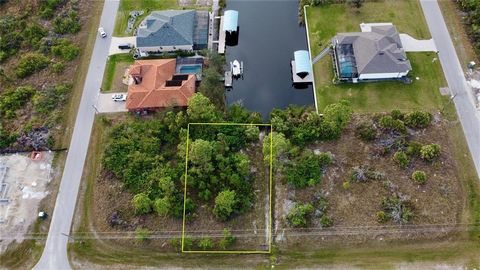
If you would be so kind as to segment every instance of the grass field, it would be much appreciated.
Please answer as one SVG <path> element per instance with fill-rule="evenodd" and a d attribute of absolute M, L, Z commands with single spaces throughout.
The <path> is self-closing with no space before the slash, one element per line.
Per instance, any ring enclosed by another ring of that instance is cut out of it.
<path fill-rule="evenodd" d="M 314 65 L 317 99 L 319 110 L 330 104 L 342 99 L 350 100 L 353 108 L 356 112 L 379 112 L 397 109 L 407 111 L 422 109 L 431 111 L 438 110 L 448 98 L 442 98 L 438 89 L 446 84 L 439 61 L 434 61 L 435 53 L 408 53 L 412 65 L 411 78 L 420 77 L 409 85 L 398 82 L 365 83 L 359 84 L 332 84 L 333 68 L 331 59 L 327 56 Z M 386 0 L 382 1 L 365 3 L 358 11 L 347 5 L 326 5 L 308 8 L 307 13 L 310 42 L 312 57 L 319 53 L 324 47 L 328 46 L 331 38 L 338 32 L 360 31 L 359 24 L 363 22 L 393 22 L 401 33 L 407 33 L 418 39 L 429 39 L 430 35 L 418 1 L 413 0 L 397 1 Z"/>
<path fill-rule="evenodd" d="M 447 98 L 440 95 L 439 88 L 447 85 L 443 76 L 442 70 L 438 61 L 432 62 L 436 55 L 435 53 L 407 53 L 412 65 L 411 78 L 419 77 L 419 79 L 408 85 L 397 81 L 351 84 L 352 83 L 336 84 L 332 84 L 333 73 L 332 58 L 326 57 L 314 65 L 314 70 L 316 86 L 318 107 L 320 111 L 327 105 L 345 99 L 350 101 L 353 109 L 357 112 L 379 112 L 390 111 L 394 109 L 399 109 L 403 111 L 409 111 L 418 109 L 434 111 L 439 109 Z"/>
<path fill-rule="evenodd" d="M 129 36 L 124 32 L 126 31 L 129 14 L 130 11 L 137 10 L 144 10 L 145 14 L 137 18 L 136 25 L 138 25 L 144 17 L 146 17 L 150 12 L 155 10 L 176 9 L 192 9 L 199 8 L 194 6 L 190 7 L 184 7 L 179 6 L 177 0 L 121 0 L 120 6 L 116 16 L 116 19 L 113 36 Z"/>
<path fill-rule="evenodd" d="M 116 54 L 110 56 L 107 61 L 102 84 L 102 92 L 106 92 L 115 91 L 122 92 L 127 90 L 127 86 L 122 83 L 122 80 L 125 69 L 134 62 L 131 54 Z"/>

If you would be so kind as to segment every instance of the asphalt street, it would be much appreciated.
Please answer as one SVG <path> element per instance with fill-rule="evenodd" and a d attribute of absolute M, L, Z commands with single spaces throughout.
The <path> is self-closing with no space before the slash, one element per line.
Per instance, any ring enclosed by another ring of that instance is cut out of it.
<path fill-rule="evenodd" d="M 101 84 L 111 41 L 111 34 L 113 33 L 115 18 L 119 5 L 119 0 L 106 0 L 101 17 L 100 25 L 104 28 L 108 36 L 104 38 L 97 36 L 92 54 L 80 104 L 76 119 L 73 133 L 58 193 L 47 239 L 46 244 L 40 260 L 34 268 L 35 269 L 61 270 L 66 269 L 71 269 L 68 259 L 67 252 L 67 245 L 77 198 L 92 129 L 95 113 L 94 104 L 98 94 Z"/>
<path fill-rule="evenodd" d="M 438 4 L 436 0 L 421 0 L 421 5 L 431 34 L 437 46 L 439 59 L 449 86 L 451 90 L 453 99 L 471 154 L 473 158 L 477 173 L 480 177 L 480 113 L 474 106 L 474 98 L 469 85 L 467 84 L 463 70 L 457 55 L 442 14 Z"/>

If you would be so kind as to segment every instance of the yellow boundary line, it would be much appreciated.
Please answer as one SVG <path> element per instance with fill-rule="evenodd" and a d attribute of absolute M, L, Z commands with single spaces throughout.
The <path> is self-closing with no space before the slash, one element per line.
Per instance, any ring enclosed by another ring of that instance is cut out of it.
<path fill-rule="evenodd" d="M 187 138 L 186 145 L 185 166 L 184 201 L 182 228 L 181 251 L 182 253 L 213 254 L 270 254 L 272 249 L 272 188 L 273 178 L 272 174 L 273 156 L 273 128 L 271 124 L 264 124 L 242 123 L 232 123 L 230 122 L 220 123 L 189 123 L 187 127 Z M 268 251 L 260 250 L 241 250 L 237 251 L 231 250 L 207 250 L 203 251 L 199 250 L 184 250 L 185 236 L 186 208 L 187 190 L 188 169 L 189 135 L 190 125 L 204 125 L 219 126 L 223 125 L 234 126 L 266 126 L 270 127 L 270 152 L 269 195 L 269 213 L 268 228 L 269 226 L 268 235 Z"/>

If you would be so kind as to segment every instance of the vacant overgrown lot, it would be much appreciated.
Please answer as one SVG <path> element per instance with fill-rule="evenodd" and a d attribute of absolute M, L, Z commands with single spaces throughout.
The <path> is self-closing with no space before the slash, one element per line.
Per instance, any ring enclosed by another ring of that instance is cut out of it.
<path fill-rule="evenodd" d="M 412 65 L 412 70 L 409 76 L 413 79 L 413 83 L 407 85 L 400 82 L 391 82 L 348 84 L 335 84 L 331 82 L 334 77 L 332 59 L 328 55 L 314 65 L 314 73 L 318 106 L 320 110 L 327 105 L 343 99 L 349 100 L 353 109 L 357 112 L 382 112 L 397 109 L 408 111 L 421 109 L 433 112 L 441 107 L 446 98 L 440 95 L 439 88 L 447 86 L 438 59 L 436 53 L 407 53 Z M 312 57 L 316 55 L 324 48 L 330 45 L 330 41 L 337 32 L 356 32 L 360 31 L 359 23 L 380 22 L 393 22 L 400 33 L 406 33 L 417 39 L 427 39 L 431 38 L 418 1 L 409 0 L 403 1 L 388 1 L 370 1 L 363 4 L 361 8 L 357 9 L 345 4 L 321 5 L 307 9 L 309 35 Z"/>

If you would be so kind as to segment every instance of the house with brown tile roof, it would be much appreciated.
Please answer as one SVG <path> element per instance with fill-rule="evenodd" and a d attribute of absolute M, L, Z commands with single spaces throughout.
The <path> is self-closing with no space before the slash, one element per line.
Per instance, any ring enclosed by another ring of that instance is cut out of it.
<path fill-rule="evenodd" d="M 196 82 L 196 78 L 194 74 L 175 74 L 176 68 L 176 59 L 158 59 L 154 60 L 137 60 L 130 66 L 129 73 L 129 82 L 128 93 L 126 103 L 126 108 L 130 111 L 152 111 L 167 107 L 186 107 L 189 99 L 195 92 Z"/>

